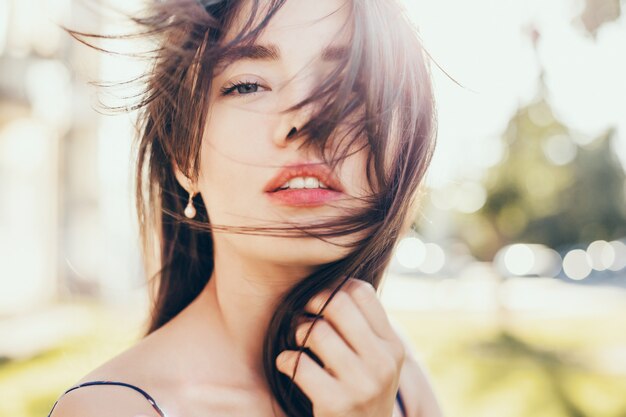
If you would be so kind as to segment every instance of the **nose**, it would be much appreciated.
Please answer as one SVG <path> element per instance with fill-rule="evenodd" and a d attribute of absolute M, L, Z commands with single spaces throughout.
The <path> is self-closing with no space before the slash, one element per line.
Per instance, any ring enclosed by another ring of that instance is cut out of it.
<path fill-rule="evenodd" d="M 308 103 L 303 106 L 292 111 L 282 114 L 278 128 L 274 136 L 274 143 L 279 147 L 286 147 L 294 138 L 310 118 L 312 114 L 314 103 Z M 281 102 L 281 109 L 287 109 L 299 103 L 308 97 L 313 91 L 315 84 L 304 80 L 298 80 L 292 79 L 281 89 L 280 93 L 282 97 Z"/>

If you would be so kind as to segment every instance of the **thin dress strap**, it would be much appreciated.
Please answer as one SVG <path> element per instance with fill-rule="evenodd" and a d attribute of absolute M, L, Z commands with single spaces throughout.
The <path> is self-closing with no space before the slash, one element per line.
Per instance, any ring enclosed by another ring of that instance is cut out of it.
<path fill-rule="evenodd" d="M 402 416 L 406 417 L 406 410 L 405 406 L 404 401 L 401 394 L 399 388 L 397 392 L 396 399 L 397 401 L 402 414 Z"/>
<path fill-rule="evenodd" d="M 147 392 L 140 388 L 136 386 L 127 383 L 114 381 L 91 381 L 89 382 L 83 383 L 70 388 L 64 392 L 54 404 L 48 416 L 50 417 L 59 400 L 66 394 L 76 389 L 87 386 L 94 385 L 115 385 L 124 386 L 132 389 L 142 394 L 146 399 L 152 406 L 159 415 L 161 417 L 166 417 L 165 413 L 162 411 L 155 401 Z"/>
<path fill-rule="evenodd" d="M 54 404 L 48 416 L 50 417 L 59 401 L 65 394 L 82 387 L 94 385 L 115 385 L 128 387 L 142 394 L 160 416 L 161 417 L 166 417 L 165 413 L 161 409 L 156 403 L 156 401 L 144 390 L 134 385 L 122 382 L 112 381 L 91 381 L 77 385 L 65 391 Z M 396 397 L 402 415 L 406 417 L 406 411 L 405 404 L 399 389 L 398 389 Z"/>

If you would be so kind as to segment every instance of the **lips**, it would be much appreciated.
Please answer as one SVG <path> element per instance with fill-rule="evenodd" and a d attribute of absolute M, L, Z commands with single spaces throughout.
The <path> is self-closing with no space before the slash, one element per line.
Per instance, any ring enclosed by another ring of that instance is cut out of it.
<path fill-rule="evenodd" d="M 291 189 L 281 190 L 274 192 L 267 193 L 269 200 L 276 204 L 288 206 L 305 207 L 314 207 L 323 206 L 333 201 L 338 200 L 343 198 L 344 194 L 340 192 L 329 189 L 312 188 L 314 189 Z"/>
<path fill-rule="evenodd" d="M 268 193 L 272 193 L 277 192 L 284 183 L 295 177 L 315 177 L 327 185 L 328 189 L 335 192 L 343 192 L 344 190 L 340 182 L 333 174 L 329 167 L 323 163 L 312 163 L 297 163 L 286 165 L 265 186 L 264 191 Z"/>

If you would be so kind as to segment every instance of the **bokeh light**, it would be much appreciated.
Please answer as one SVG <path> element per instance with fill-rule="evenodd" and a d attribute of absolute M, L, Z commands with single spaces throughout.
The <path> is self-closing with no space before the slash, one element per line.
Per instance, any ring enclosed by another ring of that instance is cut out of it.
<path fill-rule="evenodd" d="M 577 146 L 568 136 L 559 134 L 549 137 L 543 144 L 543 151 L 550 162 L 555 165 L 565 165 L 573 161 L 577 153 Z"/>
<path fill-rule="evenodd" d="M 598 271 L 603 271 L 607 269 L 614 264 L 615 260 L 615 250 L 611 244 L 603 240 L 593 241 L 587 248 L 587 253 L 590 259 L 592 268 Z"/>
<path fill-rule="evenodd" d="M 570 278 L 574 280 L 581 280 L 587 278 L 592 270 L 590 257 L 586 251 L 581 249 L 575 249 L 568 252 L 563 259 L 563 269 L 565 274 Z"/>
<path fill-rule="evenodd" d="M 506 246 L 500 249 L 494 258 L 494 262 L 499 271 L 504 275 L 512 275 L 517 276 L 534 275 L 548 277 L 553 277 L 557 276 L 561 269 L 561 257 L 556 251 L 542 244 L 535 244 L 518 243 Z"/>
<path fill-rule="evenodd" d="M 528 245 L 522 244 L 515 244 L 505 249 L 504 259 L 504 263 L 508 271 L 515 275 L 524 275 L 530 272 L 533 268 L 535 264 L 535 257 L 533 252 Z"/>
<path fill-rule="evenodd" d="M 614 271 L 619 271 L 626 268 L 626 244 L 622 241 L 613 241 L 609 243 L 613 249 L 614 253 L 614 259 L 612 264 L 608 268 L 609 270 Z"/>
<path fill-rule="evenodd" d="M 422 240 L 416 237 L 406 237 L 399 242 L 396 249 L 396 256 L 399 263 L 406 268 L 416 268 L 423 262 L 426 255 L 426 248 Z"/>
<path fill-rule="evenodd" d="M 434 243 L 427 243 L 424 245 L 425 249 L 425 256 L 422 263 L 419 265 L 419 269 L 423 272 L 429 274 L 433 274 L 439 272 L 444 266 L 446 259 L 444 251 L 438 244 Z"/>

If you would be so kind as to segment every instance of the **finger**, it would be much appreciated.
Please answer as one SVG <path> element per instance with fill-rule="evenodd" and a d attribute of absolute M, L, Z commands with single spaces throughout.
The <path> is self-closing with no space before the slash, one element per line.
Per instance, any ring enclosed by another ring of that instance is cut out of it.
<path fill-rule="evenodd" d="M 309 348 L 323 363 L 326 370 L 338 380 L 355 379 L 359 380 L 360 376 L 365 377 L 364 372 L 363 365 L 356 353 L 333 327 L 323 319 L 314 320 L 308 320 L 300 324 L 296 330 L 295 338 L 298 345 Z"/>
<path fill-rule="evenodd" d="M 394 328 L 379 298 L 375 288 L 368 282 L 350 277 L 344 286 L 345 290 L 355 302 L 377 334 L 382 339 L 388 343 L 384 350 L 391 354 L 393 362 L 400 368 L 404 361 L 406 353 L 404 343 Z M 378 356 L 379 360 L 383 360 L 382 356 Z"/>
<path fill-rule="evenodd" d="M 380 340 L 374 332 L 361 311 L 347 292 L 341 290 L 334 294 L 332 298 L 321 313 L 326 321 L 331 324 L 357 354 L 362 357 L 370 350 L 372 345 L 379 344 Z M 312 313 L 319 313 L 331 294 L 331 290 L 323 290 L 309 300 L 305 307 L 305 310 Z"/>
<path fill-rule="evenodd" d="M 293 379 L 294 382 L 312 402 L 321 402 L 330 401 L 336 394 L 339 387 L 335 379 L 311 358 L 306 353 L 290 350 L 285 350 L 278 355 L 275 362 L 278 370 Z"/>
<path fill-rule="evenodd" d="M 359 308 L 373 330 L 377 335 L 383 339 L 390 341 L 397 342 L 398 337 L 393 327 L 373 285 L 360 279 L 353 278 L 349 278 L 342 290 L 349 293 L 354 302 Z"/>

